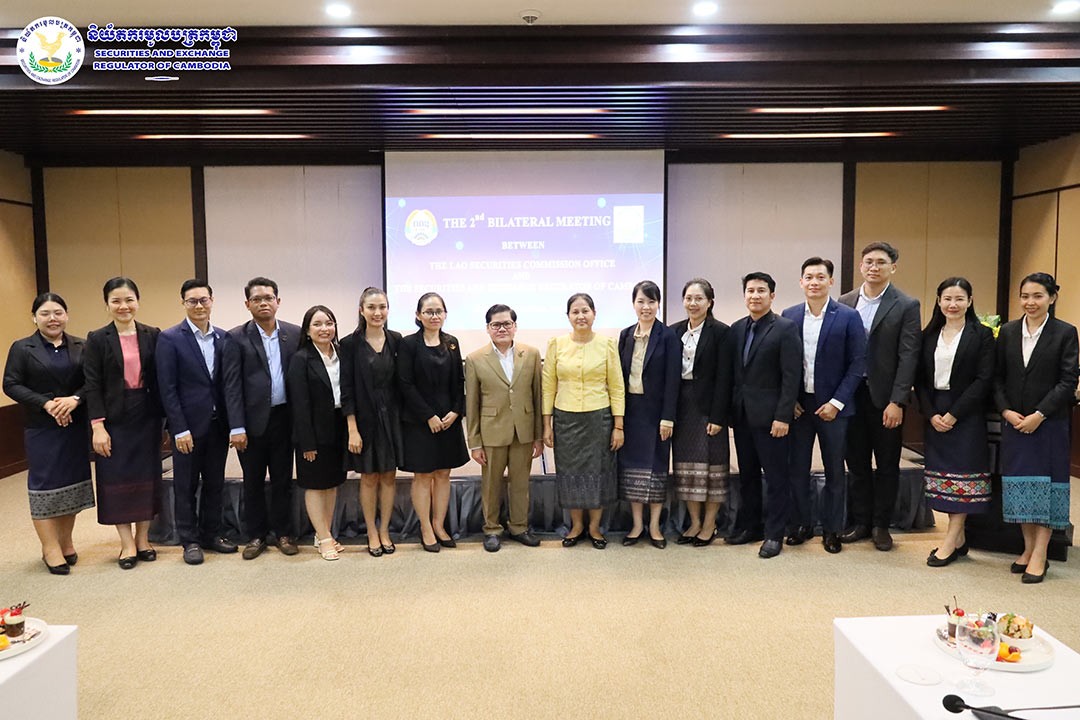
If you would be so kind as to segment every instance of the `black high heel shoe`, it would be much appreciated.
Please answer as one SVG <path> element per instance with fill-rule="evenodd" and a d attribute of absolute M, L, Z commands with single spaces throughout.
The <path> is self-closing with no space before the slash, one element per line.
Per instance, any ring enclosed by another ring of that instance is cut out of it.
<path fill-rule="evenodd" d="M 437 553 L 440 551 L 441 547 L 439 542 L 437 538 L 435 543 L 429 545 L 425 543 L 421 536 L 421 543 L 424 550 L 428 552 Z"/>
<path fill-rule="evenodd" d="M 79 557 L 77 552 L 72 552 L 74 553 L 64 555 L 66 563 L 70 566 L 75 566 L 77 563 Z"/>
<path fill-rule="evenodd" d="M 1036 584 L 1040 583 L 1045 579 L 1049 566 L 1049 562 L 1048 559 L 1045 563 L 1043 572 L 1041 574 L 1037 575 L 1030 573 L 1025 570 L 1022 575 L 1021 582 L 1024 584 Z"/>
<path fill-rule="evenodd" d="M 622 545 L 628 547 L 637 544 L 640 540 L 644 531 L 642 529 L 636 536 L 632 536 L 628 534 L 624 537 L 622 541 Z"/>
<path fill-rule="evenodd" d="M 1021 564 L 1017 562 L 1013 562 L 1010 567 L 1010 572 L 1013 574 L 1019 574 L 1026 573 L 1027 564 Z"/>
<path fill-rule="evenodd" d="M 384 554 L 388 555 L 393 554 L 396 550 L 396 545 L 391 541 L 389 545 L 382 545 L 382 549 Z"/>
<path fill-rule="evenodd" d="M 968 555 L 969 550 L 969 546 L 966 540 L 963 544 L 956 548 L 957 553 L 960 557 L 964 557 Z"/>
<path fill-rule="evenodd" d="M 66 563 L 66 562 L 56 566 L 49 565 L 46 559 L 43 556 L 42 560 L 51 574 L 58 575 L 68 575 L 70 572 L 70 565 Z"/>

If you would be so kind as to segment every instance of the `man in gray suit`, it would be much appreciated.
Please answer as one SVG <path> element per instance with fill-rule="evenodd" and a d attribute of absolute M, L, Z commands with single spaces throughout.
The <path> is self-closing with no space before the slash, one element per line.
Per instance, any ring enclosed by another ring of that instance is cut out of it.
<path fill-rule="evenodd" d="M 867 333 L 866 373 L 855 394 L 856 413 L 849 426 L 846 460 L 850 477 L 850 529 L 839 539 L 846 544 L 871 537 L 877 550 L 887 551 L 894 547 L 889 527 L 898 491 L 903 418 L 915 378 L 921 337 L 919 301 L 903 293 L 891 283 L 900 253 L 888 243 L 876 242 L 863 248 L 860 269 L 864 282 L 861 287 L 842 296 L 840 302 L 856 309 Z M 871 461 L 876 460 L 876 474 Z"/>

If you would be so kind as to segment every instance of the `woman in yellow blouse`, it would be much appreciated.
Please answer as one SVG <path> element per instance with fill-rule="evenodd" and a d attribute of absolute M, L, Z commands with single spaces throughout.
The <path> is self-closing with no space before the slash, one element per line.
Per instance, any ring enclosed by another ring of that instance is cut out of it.
<path fill-rule="evenodd" d="M 565 548 L 576 545 L 584 533 L 584 513 L 588 510 L 589 521 L 588 532 L 594 548 L 605 549 L 607 542 L 599 528 L 604 507 L 616 500 L 616 467 L 615 452 L 623 445 L 624 381 L 616 343 L 613 339 L 595 334 L 592 329 L 595 318 L 595 301 L 586 293 L 576 293 L 567 301 L 567 315 L 573 331 L 568 335 L 554 338 L 549 342 L 543 372 L 543 391 L 544 443 L 555 450 L 558 499 L 561 506 L 571 511 L 571 528 L 562 542 Z"/>

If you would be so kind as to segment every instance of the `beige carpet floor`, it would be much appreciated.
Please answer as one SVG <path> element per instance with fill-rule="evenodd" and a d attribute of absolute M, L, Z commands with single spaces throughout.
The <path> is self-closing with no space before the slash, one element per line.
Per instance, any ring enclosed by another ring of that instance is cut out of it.
<path fill-rule="evenodd" d="M 51 623 L 80 625 L 79 696 L 81 718 L 285 719 L 392 718 L 830 718 L 833 704 L 832 618 L 839 616 L 935 614 L 955 595 L 964 606 L 1020 611 L 1073 647 L 1080 648 L 1080 559 L 1054 564 L 1042 586 L 1024 586 L 1006 568 L 1013 558 L 977 551 L 947 569 L 928 569 L 923 562 L 942 530 L 896 535 L 898 549 L 886 555 L 863 543 L 828 556 L 817 540 L 766 562 L 756 558 L 756 547 L 624 547 L 563 549 L 554 539 L 533 550 L 511 543 L 493 555 L 473 541 L 432 556 L 415 543 L 401 544 L 395 556 L 374 559 L 354 545 L 339 562 L 325 562 L 309 546 L 292 559 L 271 550 L 255 561 L 211 554 L 200 568 L 183 565 L 178 548 L 161 548 L 158 561 L 124 573 L 114 564 L 118 546 L 113 529 L 97 526 L 94 511 L 81 514 L 74 533 L 81 561 L 68 578 L 46 574 L 28 515 L 24 474 L 0 480 L 0 605 L 29 600 L 32 614 Z M 1080 483 L 1073 482 L 1073 518 L 1080 518 Z"/>

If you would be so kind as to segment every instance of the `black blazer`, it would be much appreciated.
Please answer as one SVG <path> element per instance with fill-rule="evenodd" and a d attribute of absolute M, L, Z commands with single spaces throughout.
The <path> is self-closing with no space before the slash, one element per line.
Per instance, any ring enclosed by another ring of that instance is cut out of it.
<path fill-rule="evenodd" d="M 124 361 L 118 332 L 112 322 L 105 326 L 88 334 L 83 357 L 85 380 L 85 398 L 90 419 L 103 418 L 110 422 L 123 421 L 125 383 L 124 378 Z M 142 383 L 153 416 L 162 417 L 156 372 L 155 357 L 156 344 L 160 331 L 157 327 L 145 325 L 136 321 L 136 330 L 140 355 Z"/>
<path fill-rule="evenodd" d="M 954 398 L 952 406 L 942 411 L 950 413 L 959 420 L 972 415 L 984 414 L 989 408 L 989 403 L 993 388 L 995 357 L 994 337 L 991 330 L 977 321 L 969 321 L 965 324 L 951 369 L 949 384 Z M 916 389 L 922 413 L 928 419 L 940 411 L 933 406 L 935 366 L 934 357 L 940 330 L 923 333 Z"/>
<path fill-rule="evenodd" d="M 298 452 L 316 451 L 319 446 L 337 445 L 344 442 L 338 421 L 339 413 L 335 406 L 331 381 L 318 349 L 308 343 L 293 355 L 287 372 L 286 381 L 293 421 L 292 426 L 293 444 Z"/>
<path fill-rule="evenodd" d="M 423 351 L 424 343 L 422 328 L 412 335 L 403 337 L 398 348 L 397 366 L 400 388 L 404 401 L 402 412 L 402 421 L 425 424 L 433 416 L 442 417 L 446 411 L 437 412 L 428 401 L 429 396 L 445 394 L 449 397 L 449 409 L 463 418 L 465 409 L 463 363 L 458 339 L 450 334 L 442 333 L 443 342 L 449 352 L 451 361 L 451 382 L 448 388 L 436 387 L 431 375 L 432 368 L 429 354 Z"/>
<path fill-rule="evenodd" d="M 342 339 L 339 350 L 341 361 L 341 389 L 342 411 L 345 416 L 354 415 L 356 420 L 357 428 L 363 438 L 375 437 L 378 430 L 379 416 L 375 409 L 376 401 L 372 394 L 372 381 L 369 363 L 356 361 L 358 352 L 366 343 L 365 330 L 359 329 Z M 401 399 L 396 378 L 390 387 L 391 395 L 388 410 L 392 422 L 397 423 L 400 413 Z M 402 335 L 386 328 L 385 333 L 386 350 L 395 361 L 395 370 L 398 354 L 398 350 L 402 342 Z"/>
<path fill-rule="evenodd" d="M 1037 410 L 1041 412 L 1049 419 L 1068 419 L 1078 380 L 1078 357 L 1080 350 L 1076 327 L 1053 317 L 1049 319 L 1032 353 L 1027 368 L 1023 366 L 1022 345 L 1022 319 L 1003 324 L 999 333 L 995 377 L 995 402 L 999 412 L 1010 409 L 1026 416 Z"/>
<path fill-rule="evenodd" d="M 271 380 L 268 360 L 258 325 L 251 319 L 228 332 L 235 341 L 226 347 L 234 356 L 239 369 L 243 397 L 244 417 L 237 421 L 233 421 L 233 427 L 243 426 L 249 436 L 260 436 L 266 432 L 271 409 Z M 300 327 L 278 320 L 278 341 L 283 376 L 287 374 L 290 362 L 299 345 L 300 337 Z"/>
<path fill-rule="evenodd" d="M 790 424 L 794 419 L 794 407 L 798 397 L 802 372 L 802 344 L 797 326 L 793 321 L 770 312 L 760 319 L 750 350 L 747 365 L 743 365 L 743 354 L 749 317 L 744 317 L 732 325 L 730 331 L 732 338 L 730 355 L 733 381 L 733 419 L 736 424 L 742 421 L 744 413 L 748 427 L 760 429 L 770 428 L 773 420 Z"/>
<path fill-rule="evenodd" d="M 921 343 L 920 302 L 902 292 L 891 283 L 884 292 L 869 333 L 866 350 L 866 367 L 868 388 L 874 406 L 883 408 L 891 402 L 905 406 L 910 402 L 911 390 L 916 378 Z M 860 287 L 839 297 L 839 302 L 857 308 Z"/>
<path fill-rule="evenodd" d="M 675 421 L 681 371 L 682 346 L 672 330 L 660 322 L 655 322 L 646 347 L 642 373 L 643 396 L 635 396 L 644 399 L 642 419 L 648 419 L 648 425 L 653 426 L 661 420 Z M 628 394 L 628 383 L 635 345 L 634 334 L 637 324 L 621 330 L 618 345 L 624 382 Z"/>
<path fill-rule="evenodd" d="M 732 382 L 730 356 L 731 335 L 729 326 L 707 314 L 696 348 L 693 369 L 693 388 L 699 411 L 708 417 L 708 421 L 713 424 L 726 426 L 730 424 L 730 413 Z M 681 340 L 688 328 L 688 319 L 674 323 L 671 327 L 680 343 L 680 377 L 681 373 Z"/>
<path fill-rule="evenodd" d="M 65 333 L 69 355 L 75 369 L 66 379 L 57 377 L 52 371 L 49 355 L 48 342 L 37 332 L 13 343 L 8 353 L 3 380 L 4 393 L 23 406 L 26 412 L 26 428 L 56 427 L 56 420 L 44 410 L 44 405 L 51 399 L 76 395 L 81 397 L 85 394 L 82 360 L 85 341 L 81 338 Z M 85 402 L 82 402 L 73 414 L 73 422 L 86 422 Z"/>

